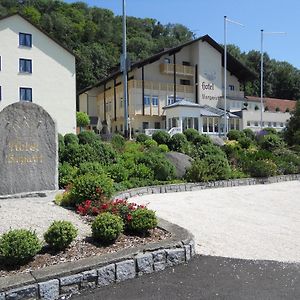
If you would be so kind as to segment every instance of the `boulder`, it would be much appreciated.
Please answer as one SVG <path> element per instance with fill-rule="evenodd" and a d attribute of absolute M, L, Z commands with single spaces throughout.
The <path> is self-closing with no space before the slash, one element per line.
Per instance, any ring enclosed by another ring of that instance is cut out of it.
<path fill-rule="evenodd" d="M 185 154 L 177 152 L 168 152 L 166 153 L 165 154 L 167 159 L 175 166 L 176 172 L 176 177 L 178 178 L 182 178 L 185 174 L 187 169 L 189 169 L 193 160 L 191 157 Z"/>
<path fill-rule="evenodd" d="M 210 138 L 213 144 L 217 146 L 221 146 L 220 147 L 225 145 L 225 144 L 224 140 L 220 137 L 216 136 L 210 136 Z"/>

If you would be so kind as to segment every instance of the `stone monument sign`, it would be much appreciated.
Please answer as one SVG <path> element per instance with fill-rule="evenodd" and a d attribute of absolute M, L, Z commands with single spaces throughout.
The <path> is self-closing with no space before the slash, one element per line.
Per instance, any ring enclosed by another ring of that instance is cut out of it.
<path fill-rule="evenodd" d="M 27 192 L 50 190 L 54 190 L 58 188 L 58 152 L 56 124 L 48 113 L 41 106 L 28 102 L 22 101 L 10 105 L 4 108 L 0 113 L 0 195 L 6 195 Z"/>

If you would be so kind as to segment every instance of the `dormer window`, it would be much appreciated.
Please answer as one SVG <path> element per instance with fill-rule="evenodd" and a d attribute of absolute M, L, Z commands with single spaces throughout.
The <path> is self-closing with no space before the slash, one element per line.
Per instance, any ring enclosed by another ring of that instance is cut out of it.
<path fill-rule="evenodd" d="M 235 87 L 234 89 L 234 85 L 229 85 L 229 89 L 230 91 L 234 91 Z"/>
<path fill-rule="evenodd" d="M 32 47 L 32 35 L 27 33 L 19 33 L 19 46 Z"/>

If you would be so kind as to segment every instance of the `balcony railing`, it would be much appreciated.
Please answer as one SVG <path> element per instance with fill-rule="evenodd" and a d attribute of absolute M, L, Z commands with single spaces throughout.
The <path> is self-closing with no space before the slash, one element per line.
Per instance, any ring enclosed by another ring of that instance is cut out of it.
<path fill-rule="evenodd" d="M 195 67 L 176 64 L 176 74 L 180 75 L 189 76 L 194 76 L 194 68 Z M 160 64 L 160 72 L 164 74 L 174 74 L 174 64 Z"/>

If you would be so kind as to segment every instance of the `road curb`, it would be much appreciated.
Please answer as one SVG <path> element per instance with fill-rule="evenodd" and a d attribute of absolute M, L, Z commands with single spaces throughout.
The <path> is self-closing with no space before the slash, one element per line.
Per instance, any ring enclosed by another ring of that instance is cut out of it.
<path fill-rule="evenodd" d="M 165 240 L 122 250 L 114 253 L 86 258 L 73 262 L 69 262 L 44 268 L 27 273 L 4 277 L 0 278 L 0 300 L 25 299 L 39 299 L 52 300 L 61 298 L 80 291 L 108 285 L 137 277 L 146 274 L 163 270 L 166 268 L 187 262 L 195 255 L 195 244 L 193 235 L 185 229 L 159 218 L 159 227 L 171 233 L 171 237 Z"/>

